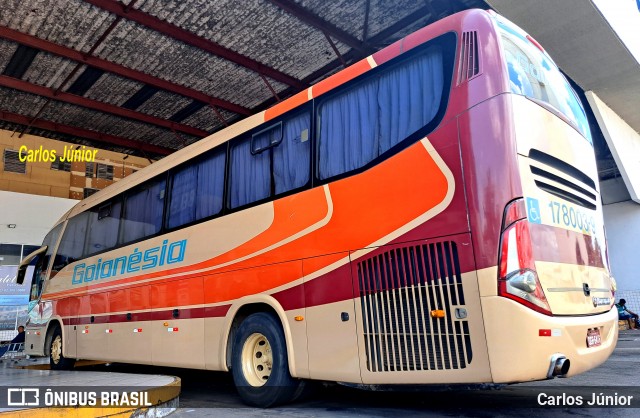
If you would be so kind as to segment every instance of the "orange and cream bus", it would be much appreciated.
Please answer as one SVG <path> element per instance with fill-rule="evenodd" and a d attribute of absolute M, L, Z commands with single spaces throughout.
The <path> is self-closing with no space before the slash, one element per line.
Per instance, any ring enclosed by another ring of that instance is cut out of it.
<path fill-rule="evenodd" d="M 513 383 L 580 373 L 603 363 L 612 352 L 617 337 L 616 310 L 612 309 L 615 286 L 608 267 L 596 165 L 587 117 L 573 89 L 541 46 L 518 27 L 489 11 L 469 10 L 445 18 L 410 35 L 263 112 L 251 116 L 156 163 L 76 204 L 47 235 L 41 248 L 24 263 L 35 263 L 27 341 L 28 354 L 49 356 L 53 369 L 71 368 L 76 358 L 230 371 L 245 403 L 267 406 L 292 400 L 308 378 L 365 385 L 400 384 Z"/>

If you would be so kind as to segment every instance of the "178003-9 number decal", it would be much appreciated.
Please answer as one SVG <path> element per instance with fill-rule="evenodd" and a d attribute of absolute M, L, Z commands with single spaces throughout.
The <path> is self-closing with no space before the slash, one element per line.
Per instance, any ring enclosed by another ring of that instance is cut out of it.
<path fill-rule="evenodd" d="M 578 230 L 586 234 L 596 234 L 596 225 L 594 216 L 587 212 L 573 206 L 573 205 L 550 200 L 544 209 L 544 214 L 541 210 L 539 199 L 527 198 L 527 211 L 529 221 L 533 223 L 542 223 L 542 219 L 548 220 L 552 224 L 569 229 Z"/>

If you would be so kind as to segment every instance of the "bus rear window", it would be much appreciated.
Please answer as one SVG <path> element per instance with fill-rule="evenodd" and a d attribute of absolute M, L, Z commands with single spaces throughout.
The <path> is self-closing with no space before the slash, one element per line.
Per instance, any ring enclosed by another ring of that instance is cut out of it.
<path fill-rule="evenodd" d="M 512 92 L 546 103 L 566 117 L 582 134 L 592 144 L 592 140 L 587 118 L 583 107 L 574 91 L 553 61 L 518 29 L 498 20 L 498 27 L 500 31 L 508 72 L 510 88 Z"/>

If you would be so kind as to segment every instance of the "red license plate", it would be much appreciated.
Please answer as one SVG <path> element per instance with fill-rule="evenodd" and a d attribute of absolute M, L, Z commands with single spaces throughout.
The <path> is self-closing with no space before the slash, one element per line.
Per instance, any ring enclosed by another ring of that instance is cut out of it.
<path fill-rule="evenodd" d="M 601 346 L 601 339 L 600 330 L 598 329 L 590 329 L 592 330 L 588 330 L 586 339 L 588 348 L 589 347 Z"/>

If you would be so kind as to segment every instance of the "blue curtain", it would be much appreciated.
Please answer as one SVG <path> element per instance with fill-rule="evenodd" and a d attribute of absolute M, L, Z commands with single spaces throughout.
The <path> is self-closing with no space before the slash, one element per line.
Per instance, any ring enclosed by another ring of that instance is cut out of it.
<path fill-rule="evenodd" d="M 441 101 L 444 85 L 442 54 L 440 48 L 434 47 L 414 59 L 383 73 L 376 78 L 368 81 L 322 104 L 319 110 L 319 177 L 324 179 L 357 169 L 365 165 L 427 124 L 435 117 Z"/>
<path fill-rule="evenodd" d="M 171 189 L 169 208 L 169 213 L 167 226 L 171 228 L 191 222 L 195 220 L 195 207 L 197 175 L 198 171 L 197 166 L 191 165 L 186 167 L 174 174 Z"/>
<path fill-rule="evenodd" d="M 442 70 L 443 66 L 441 53 L 439 49 L 412 61 L 411 61 L 384 74 L 379 81 L 378 105 L 379 113 L 380 137 L 378 155 L 382 154 L 430 122 L 435 116 L 441 101 L 444 80 Z"/>
<path fill-rule="evenodd" d="M 127 196 L 125 200 L 124 211 L 124 215 L 122 225 L 122 242 L 128 242 L 152 235 L 160 231 L 162 224 L 163 205 L 165 188 L 165 179 L 147 185 L 142 189 L 137 190 Z"/>
<path fill-rule="evenodd" d="M 86 243 L 86 254 L 91 254 L 115 247 L 117 243 L 121 209 L 122 205 L 120 201 L 110 203 L 110 215 L 99 220 L 99 209 L 97 208 L 89 213 L 89 229 L 88 240 Z"/>
<path fill-rule="evenodd" d="M 221 152 L 209 159 L 205 160 L 198 165 L 198 173 L 196 198 L 195 217 L 196 220 L 211 216 L 220 212 L 223 206 L 224 179 L 225 171 L 225 153 Z"/>
<path fill-rule="evenodd" d="M 251 139 L 250 137 L 233 147 L 231 151 L 230 168 L 230 201 L 232 209 L 270 196 L 270 152 L 266 151 L 255 155 L 251 155 Z"/>
<path fill-rule="evenodd" d="M 279 128 L 267 131 L 253 139 L 249 138 L 232 148 L 231 155 L 230 170 L 231 174 L 230 199 L 232 209 L 244 205 L 269 197 L 273 189 L 278 194 L 303 186 L 309 181 L 310 173 L 310 143 L 309 139 L 310 119 L 310 113 L 305 113 L 283 120 L 282 139 L 279 144 L 267 148 L 272 142 L 275 133 L 280 134 Z M 258 154 L 252 155 L 250 151 L 253 142 L 254 149 L 264 149 Z M 272 171 L 275 184 L 271 183 L 271 175 Z"/>
<path fill-rule="evenodd" d="M 186 166 L 174 174 L 172 183 L 167 226 L 171 228 L 183 225 L 219 213 L 222 209 L 224 181 L 225 153 L 218 154 L 192 165 Z"/>
<path fill-rule="evenodd" d="M 273 149 L 274 161 L 274 165 L 273 169 L 275 185 L 275 193 L 278 194 L 303 186 L 309 181 L 310 171 L 310 142 L 309 138 L 310 120 L 310 116 L 307 112 L 285 121 L 283 128 L 283 138 L 281 143 Z"/>
<path fill-rule="evenodd" d="M 367 83 L 329 101 L 322 106 L 319 112 L 320 117 L 319 152 L 320 156 L 319 165 L 320 178 L 328 178 L 360 167 L 373 159 L 376 155 L 378 133 L 376 120 L 378 111 L 376 103 L 377 87 L 377 81 Z"/>
<path fill-rule="evenodd" d="M 85 240 L 87 230 L 88 212 L 83 212 L 70 219 L 67 223 L 58 253 L 67 259 L 66 264 L 70 263 L 83 257 Z"/>

